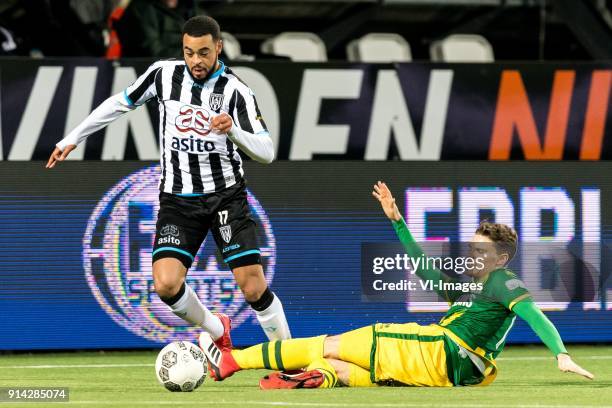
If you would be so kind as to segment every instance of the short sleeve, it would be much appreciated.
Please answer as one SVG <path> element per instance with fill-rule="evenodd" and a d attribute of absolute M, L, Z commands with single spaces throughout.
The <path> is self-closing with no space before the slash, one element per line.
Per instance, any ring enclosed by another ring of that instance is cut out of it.
<path fill-rule="evenodd" d="M 497 272 L 493 278 L 495 280 L 492 283 L 494 287 L 494 292 L 495 300 L 501 303 L 502 305 L 511 310 L 516 303 L 531 296 L 523 281 L 515 274 L 508 270 L 503 270 Z"/>

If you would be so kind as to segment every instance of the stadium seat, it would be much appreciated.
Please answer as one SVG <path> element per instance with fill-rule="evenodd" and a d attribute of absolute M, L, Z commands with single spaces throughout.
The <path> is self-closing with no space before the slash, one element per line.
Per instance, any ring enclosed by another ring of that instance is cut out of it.
<path fill-rule="evenodd" d="M 254 56 L 242 54 L 241 47 L 239 42 L 235 36 L 227 32 L 222 32 L 221 34 L 223 42 L 223 49 L 227 57 L 231 60 L 254 60 Z"/>
<path fill-rule="evenodd" d="M 407 62 L 412 61 L 411 49 L 409 43 L 400 35 L 393 33 L 370 33 L 360 38 L 352 41 L 346 46 L 347 57 L 349 61 L 354 62 L 377 63 L 402 62 Z"/>
<path fill-rule="evenodd" d="M 223 47 L 226 54 L 228 58 L 233 59 L 231 60 L 238 58 L 241 54 L 241 49 L 240 44 L 236 38 L 231 34 L 226 32 L 222 32 L 221 35 L 223 42 Z"/>
<path fill-rule="evenodd" d="M 307 32 L 283 32 L 274 37 L 264 41 L 261 45 L 261 53 L 289 57 L 292 61 L 305 62 L 323 62 L 327 61 L 326 47 L 320 37 L 313 33 Z"/>
<path fill-rule="evenodd" d="M 491 44 L 483 37 L 479 35 L 465 34 L 454 34 L 431 44 L 430 49 L 430 56 L 433 62 L 494 62 L 494 57 L 493 50 Z"/>

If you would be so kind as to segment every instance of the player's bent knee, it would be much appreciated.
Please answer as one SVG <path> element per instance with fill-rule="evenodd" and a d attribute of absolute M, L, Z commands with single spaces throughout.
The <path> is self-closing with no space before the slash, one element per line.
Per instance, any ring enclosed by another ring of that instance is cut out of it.
<path fill-rule="evenodd" d="M 163 299 L 175 296 L 180 290 L 183 284 L 186 270 L 179 261 L 172 259 L 163 259 L 154 263 L 153 272 L 154 287 L 157 294 Z"/>
<path fill-rule="evenodd" d="M 339 359 L 340 337 L 341 336 L 337 335 L 335 336 L 326 336 L 324 343 L 324 358 L 329 359 Z"/>
<path fill-rule="evenodd" d="M 350 366 L 345 362 L 335 359 L 329 358 L 324 359 L 333 367 L 339 380 L 341 384 L 345 385 L 349 385 L 350 370 Z"/>
<path fill-rule="evenodd" d="M 254 265 L 249 265 L 233 269 L 234 276 L 244 295 L 247 302 L 252 303 L 258 301 L 267 289 L 267 283 L 265 279 L 261 265 L 258 264 Z"/>
<path fill-rule="evenodd" d="M 247 302 L 252 303 L 257 302 L 261 297 L 265 290 L 267 286 L 261 287 L 261 285 L 249 282 L 244 285 L 241 289 Z"/>
<path fill-rule="evenodd" d="M 159 297 L 163 299 L 172 297 L 176 295 L 180 289 L 183 283 L 181 279 L 177 281 L 173 281 L 157 280 L 154 279 L 154 284 L 155 290 Z"/>

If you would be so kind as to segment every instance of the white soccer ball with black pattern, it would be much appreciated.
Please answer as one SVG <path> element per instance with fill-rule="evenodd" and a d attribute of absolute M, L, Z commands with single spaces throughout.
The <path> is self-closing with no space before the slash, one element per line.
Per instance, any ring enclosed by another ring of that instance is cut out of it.
<path fill-rule="evenodd" d="M 204 381 L 208 371 L 207 364 L 207 360 L 202 351 L 199 347 L 189 342 L 183 341 L 175 341 L 165 346 L 160 352 L 157 357 L 155 366 L 156 374 L 158 381 L 167 389 L 174 392 L 189 392 L 199 387 Z"/>

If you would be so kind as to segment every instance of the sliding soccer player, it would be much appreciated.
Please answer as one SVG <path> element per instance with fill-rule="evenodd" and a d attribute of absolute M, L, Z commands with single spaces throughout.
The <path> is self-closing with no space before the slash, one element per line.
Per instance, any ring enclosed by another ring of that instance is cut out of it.
<path fill-rule="evenodd" d="M 472 249 L 482 260 L 482 268 L 471 270 L 470 275 L 474 282 L 481 283 L 482 290 L 469 293 L 443 291 L 451 306 L 446 315 L 436 324 L 424 326 L 415 323 L 399 324 L 375 324 L 338 335 L 268 342 L 242 350 L 218 349 L 208 336 L 202 334 L 200 341 L 208 359 L 213 378 L 221 380 L 240 370 L 265 368 L 282 371 L 264 377 L 260 382 L 261 388 L 325 388 L 340 385 L 366 387 L 379 385 L 443 386 L 488 385 L 494 380 L 498 372 L 495 359 L 501 352 L 517 315 L 527 322 L 557 359 L 558 368 L 562 371 L 576 373 L 592 380 L 593 375 L 572 361 L 555 327 L 535 304 L 523 283 L 506 265 L 516 252 L 517 233 L 505 224 L 481 223 L 472 240 Z M 423 257 L 423 252 L 410 233 L 387 186 L 379 181 L 374 187 L 373 195 L 380 203 L 408 254 L 414 258 Z M 421 279 L 435 282 L 451 280 L 436 269 L 420 268 L 416 272 Z M 301 368 L 306 371 L 293 375 L 281 372 Z"/>

